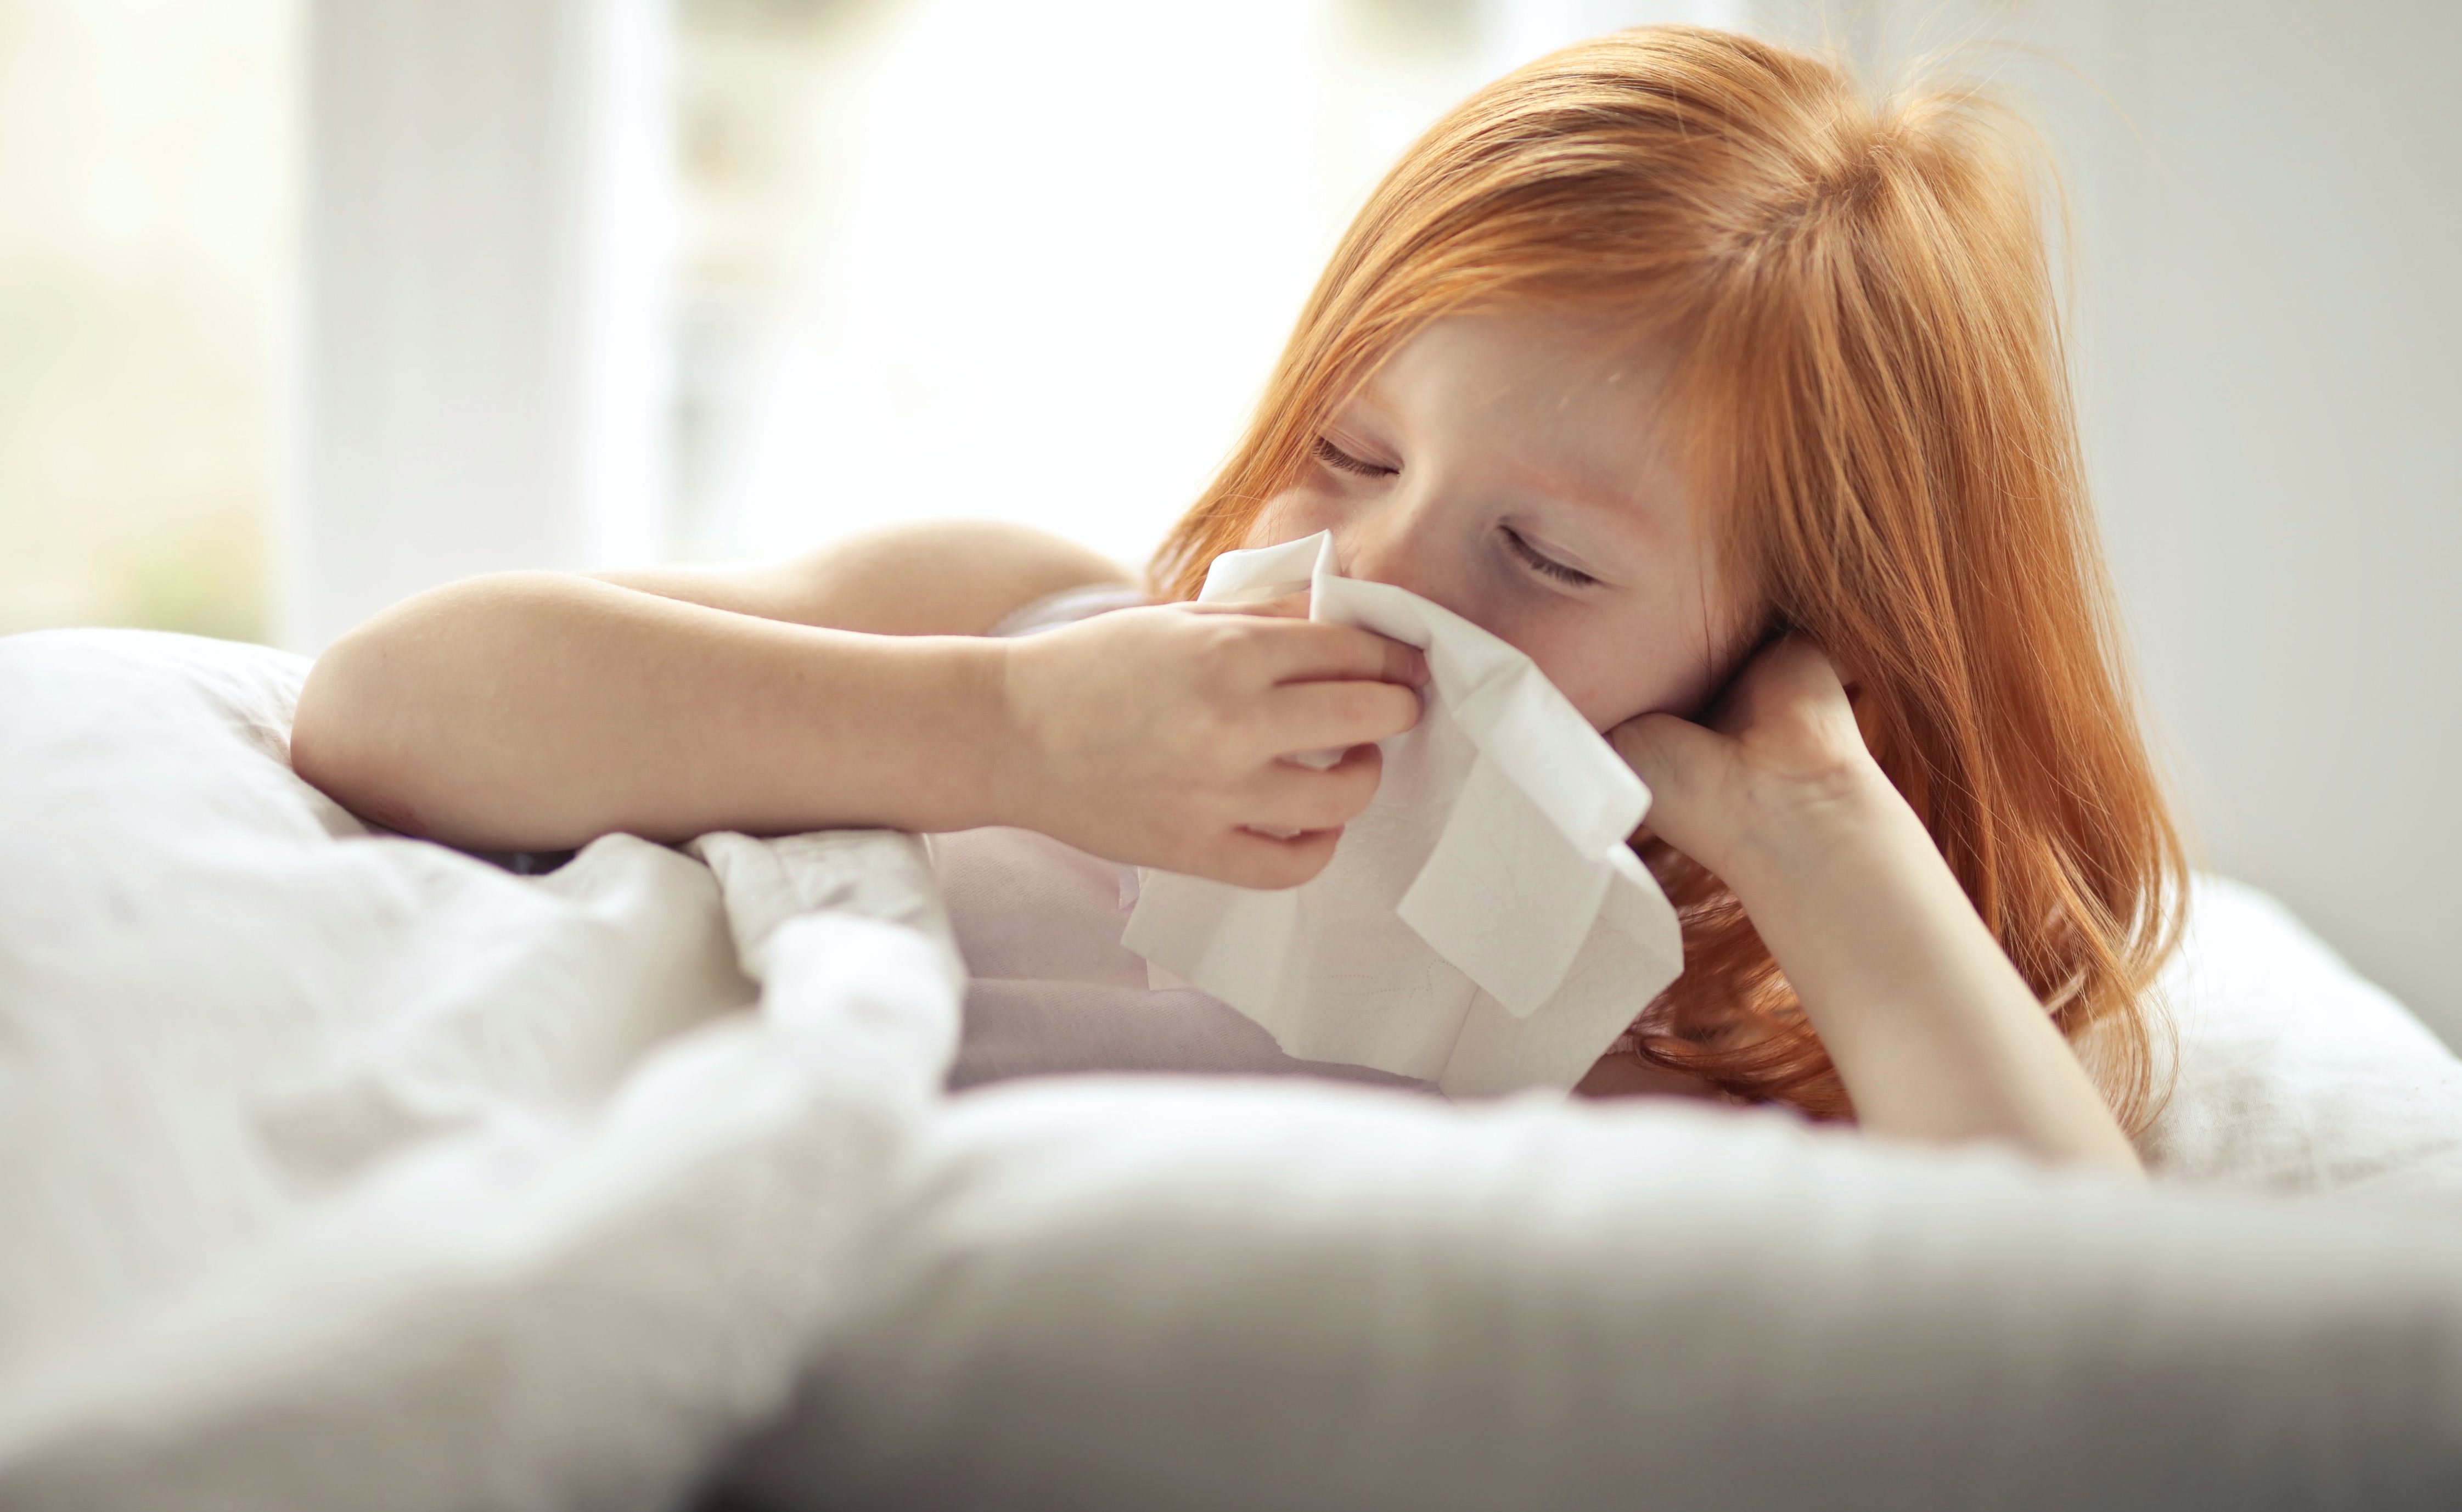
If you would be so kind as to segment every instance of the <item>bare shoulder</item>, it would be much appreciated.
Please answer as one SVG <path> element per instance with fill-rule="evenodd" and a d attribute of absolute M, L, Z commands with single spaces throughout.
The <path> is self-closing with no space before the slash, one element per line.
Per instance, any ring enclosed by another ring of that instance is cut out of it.
<path fill-rule="evenodd" d="M 620 586 L 767 618 L 879 635 L 981 635 L 1025 604 L 1074 587 L 1136 583 L 1136 575 L 1099 553 L 1049 532 L 1005 522 L 959 520 L 892 527 L 852 537 L 786 561 L 746 566 L 657 568 L 591 574 Z"/>

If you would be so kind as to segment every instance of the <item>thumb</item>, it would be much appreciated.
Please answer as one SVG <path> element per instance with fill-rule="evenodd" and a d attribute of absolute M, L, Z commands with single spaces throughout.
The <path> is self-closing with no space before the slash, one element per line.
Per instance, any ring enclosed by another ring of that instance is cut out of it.
<path fill-rule="evenodd" d="M 1702 787 L 1727 740 L 1700 724 L 1671 714 L 1650 712 L 1627 721 L 1609 731 L 1609 741 L 1652 793 L 1651 816 L 1655 825 L 1663 808 L 1683 809 Z"/>

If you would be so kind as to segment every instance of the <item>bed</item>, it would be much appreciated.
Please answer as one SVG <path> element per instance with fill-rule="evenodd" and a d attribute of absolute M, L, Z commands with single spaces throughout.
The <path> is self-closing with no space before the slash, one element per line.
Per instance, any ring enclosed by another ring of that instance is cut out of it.
<path fill-rule="evenodd" d="M 705 838 L 679 850 L 615 835 L 543 876 L 367 829 L 290 773 L 285 731 L 305 662 L 263 648 L 131 632 L 74 631 L 0 639 L 0 1504 L 14 1508 L 1059 1507 L 2462 1506 L 2462 1062 L 2259 893 L 2208 877 L 2165 992 L 2179 1024 L 2177 1092 L 2145 1141 L 2150 1190 L 1985 1150 L 1926 1151 L 1815 1128 L 1788 1115 L 1649 1099 L 1604 1107 L 1532 1096 L 1472 1104 L 1300 1078 L 1049 1075 L 950 1093 L 966 975 L 916 842 L 888 832 Z"/>

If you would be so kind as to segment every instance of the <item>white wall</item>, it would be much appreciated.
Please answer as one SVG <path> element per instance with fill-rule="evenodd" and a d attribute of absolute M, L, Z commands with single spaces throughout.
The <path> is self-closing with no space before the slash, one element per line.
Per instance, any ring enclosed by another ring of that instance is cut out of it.
<path fill-rule="evenodd" d="M 658 201 L 665 183 L 662 0 L 315 0 L 310 11 L 306 302 L 297 390 L 300 478 L 286 549 L 281 639 L 310 652 L 389 602 L 457 576 L 512 567 L 578 567 L 658 555 L 665 457 L 663 256 Z"/>
<path fill-rule="evenodd" d="M 2082 228 L 2083 404 L 2106 534 L 2151 703 L 2205 863 L 2275 891 L 2372 977 L 2462 1046 L 2462 981 L 2439 960 L 2462 912 L 2462 794 L 2453 780 L 2462 639 L 2462 6 L 2430 3 L 2323 6 L 2296 0 L 2081 0 L 1958 5 L 1760 5 L 1755 19 L 1786 35 L 1829 35 L 1875 57 L 1996 35 L 2041 51 L 1968 48 L 1965 62 L 2028 93 L 2070 162 Z"/>
<path fill-rule="evenodd" d="M 2439 958 L 2462 917 L 2462 791 L 2455 785 L 2462 658 L 2462 97 L 2452 72 L 2462 54 L 2462 6 L 2172 2 L 2148 9 L 2133 38 L 2147 62 L 2135 108 L 2154 156 L 2126 327 L 2100 332 L 2116 371 L 2097 408 L 2109 451 L 2105 497 L 2154 698 L 2183 759 L 2196 816 L 2214 863 L 2280 894 L 2368 972 L 2462 1046 L 2462 983 Z"/>

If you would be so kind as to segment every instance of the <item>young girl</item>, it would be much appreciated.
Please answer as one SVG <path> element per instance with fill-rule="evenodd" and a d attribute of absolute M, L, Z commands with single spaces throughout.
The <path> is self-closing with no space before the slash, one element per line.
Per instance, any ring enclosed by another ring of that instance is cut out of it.
<path fill-rule="evenodd" d="M 1365 631 L 1306 621 L 1304 603 L 1226 612 L 1188 603 L 1216 554 L 1331 530 L 1345 572 L 1406 586 L 1530 654 L 1656 795 L 1639 846 L 1684 916 L 1687 969 L 1583 1084 L 1591 1092 L 1691 1082 L 1913 1139 L 2002 1141 L 2047 1157 L 2136 1169 L 2127 1134 L 2151 1111 L 2147 985 L 2173 939 L 2184 863 L 2133 719 L 2084 497 L 2060 331 L 2022 134 L 1971 94 L 1935 92 L 1875 108 L 1828 63 L 1728 33 L 1663 27 L 1610 36 L 1536 62 L 1471 98 L 1418 141 L 1373 194 L 1312 295 L 1244 440 L 1155 560 L 1144 594 L 1112 563 L 1031 530 L 964 523 L 886 531 L 776 567 L 486 576 L 419 595 L 356 630 L 320 659 L 300 700 L 292 751 L 299 772 L 380 825 L 476 849 L 562 849 L 616 830 L 671 841 L 719 828 L 774 833 L 840 826 L 1036 831 L 1057 869 L 1132 862 L 1273 888 L 1313 876 L 1378 781 L 1377 742 L 1415 722 L 1418 654 Z M 1030 886 L 994 901 L 1025 934 L 1064 928 Z M 1350 746 L 1325 772 L 1282 758 Z"/>

